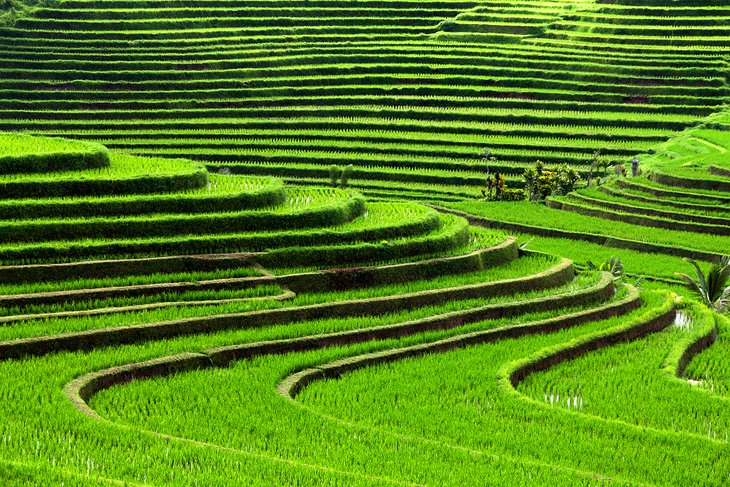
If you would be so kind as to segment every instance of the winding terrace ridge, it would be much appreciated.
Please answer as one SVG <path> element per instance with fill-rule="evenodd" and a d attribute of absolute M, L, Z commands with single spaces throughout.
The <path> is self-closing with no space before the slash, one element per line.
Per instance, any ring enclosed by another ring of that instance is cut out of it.
<path fill-rule="evenodd" d="M 105 388 L 142 378 L 164 376 L 179 372 L 208 367 L 225 367 L 233 361 L 247 359 L 257 356 L 295 352 L 410 335 L 432 330 L 453 328 L 498 316 L 506 316 L 518 315 L 538 309 L 557 309 L 577 303 L 600 303 L 592 308 L 546 320 L 503 327 L 454 337 L 450 339 L 403 349 L 374 354 L 378 356 L 392 354 L 400 356 L 413 350 L 423 350 L 423 354 L 432 347 L 444 347 L 444 343 L 477 343 L 494 339 L 512 338 L 534 333 L 545 333 L 611 316 L 617 316 L 638 308 L 640 304 L 639 293 L 635 288 L 631 288 L 626 296 L 616 301 L 606 302 L 614 293 L 612 277 L 604 272 L 600 282 L 585 291 L 532 300 L 518 301 L 461 312 L 456 312 L 393 325 L 336 333 L 215 348 L 200 353 L 190 352 L 91 373 L 78 378 L 65 387 L 65 394 L 76 407 L 91 417 L 100 418 L 87 404 L 91 396 Z M 293 397 L 290 392 L 297 386 L 298 382 L 290 378 L 283 381 L 279 388 L 280 394 Z M 307 377 L 309 373 L 321 374 L 322 368 L 297 373 L 295 377 Z"/>
<path fill-rule="evenodd" d="M 595 203 L 589 199 L 574 195 L 570 195 L 567 199 L 549 197 L 545 205 L 550 208 L 567 211 L 588 216 L 593 216 L 638 225 L 690 232 L 704 233 L 713 235 L 726 236 L 730 235 L 730 220 L 718 218 L 714 219 L 690 216 L 685 220 L 683 214 L 679 213 L 675 214 L 673 219 L 667 218 L 664 214 L 660 217 L 657 213 L 654 218 L 640 214 L 630 213 L 632 207 L 609 204 Z M 691 219 L 704 221 L 700 223 L 690 223 Z M 705 223 L 709 220 L 718 222 L 711 224 Z M 598 206 L 606 206 L 612 209 L 603 209 Z"/>
<path fill-rule="evenodd" d="M 677 284 L 667 279 L 687 258 L 716 261 L 730 232 L 729 174 L 722 157 L 704 154 L 702 171 L 678 132 L 688 127 L 710 131 L 730 91 L 725 49 L 730 43 L 730 8 L 715 0 L 684 8 L 670 0 L 545 0 L 425 1 L 268 0 L 69 0 L 29 7 L 35 0 L 11 0 L 28 11 L 0 16 L 0 68 L 0 129 L 74 139 L 67 143 L 111 148 L 109 168 L 0 177 L 0 296 L 0 383 L 0 482 L 156 485 L 525 485 L 529 484 L 718 485 L 728 479 L 726 389 L 711 392 L 724 400 L 677 429 L 672 421 L 641 424 L 630 405 L 603 418 L 590 397 L 585 415 L 540 404 L 524 391 L 538 378 L 605 353 L 607 363 L 628 348 L 639 375 L 651 368 L 652 380 L 680 382 L 686 370 L 707 375 L 696 403 L 709 399 L 711 374 L 724 375 L 725 321 L 654 288 Z M 522 186 L 522 172 L 535 161 L 572 166 L 580 177 L 591 173 L 591 154 L 596 151 L 617 165 L 640 153 L 644 176 L 547 202 L 565 212 L 525 203 L 475 203 L 487 175 L 499 171 L 509 189 Z M 660 273 L 641 290 L 605 272 L 578 273 L 572 260 L 528 251 L 502 232 L 496 228 L 539 236 L 532 245 L 582 262 L 618 251 L 631 280 L 634 271 Z M 582 367 L 554 387 L 586 383 L 608 396 L 615 383 Z M 639 390 L 615 379 L 620 394 L 662 397 L 650 384 Z M 718 340 L 705 362 L 724 363 L 703 370 L 693 358 Z M 709 135 L 702 148 L 721 151 L 724 135 Z M 726 441 L 701 436 L 715 420 Z M 673 327 L 679 309 L 697 320 Z M 643 406 L 653 415 L 665 407 L 657 401 Z M 638 346 L 661 337 L 663 349 Z"/>
<path fill-rule="evenodd" d="M 168 270 L 181 270 L 180 263 L 188 272 L 193 266 L 199 270 L 201 265 L 207 270 L 213 268 L 236 268 L 246 263 L 259 270 L 263 275 L 259 277 L 249 277 L 190 282 L 168 282 L 143 285 L 100 288 L 0 296 L 0 302 L 5 302 L 6 307 L 23 307 L 35 304 L 62 304 L 67 302 L 109 298 L 153 295 L 163 292 L 175 292 L 230 289 L 249 289 L 268 284 L 276 284 L 282 286 L 282 292 L 278 295 L 255 298 L 212 300 L 181 302 L 177 301 L 118 307 L 83 310 L 16 315 L 0 317 L 0 325 L 22 321 L 113 314 L 180 306 L 201 306 L 258 300 L 271 300 L 284 301 L 293 299 L 299 291 L 314 291 L 354 289 L 377 284 L 397 283 L 483 269 L 504 264 L 518 258 L 519 253 L 516 240 L 509 236 L 504 242 L 488 248 L 481 249 L 465 254 L 390 265 L 329 269 L 295 274 L 273 275 L 250 260 L 250 255 L 183 256 L 158 259 L 128 259 L 114 262 L 146 270 L 144 263 L 161 263 Z M 53 271 L 57 266 L 63 269 L 74 268 L 73 264 L 47 264 L 49 265 L 15 266 L 16 272 L 7 274 L 14 279 L 24 281 L 23 273 L 29 269 L 32 275 L 40 269 Z M 108 261 L 97 261 L 106 267 Z"/>
<path fill-rule="evenodd" d="M 333 362 L 315 368 L 299 371 L 282 380 L 278 388 L 279 394 L 293 400 L 302 389 L 314 381 L 339 377 L 344 373 L 367 367 L 432 353 L 441 353 L 460 348 L 505 339 L 540 333 L 548 333 L 561 329 L 624 314 L 640 306 L 639 293 L 635 288 L 631 288 L 629 294 L 620 301 L 588 310 L 573 313 L 546 320 L 514 325 L 488 330 L 459 335 L 439 341 L 398 349 L 372 353 Z"/>
<path fill-rule="evenodd" d="M 619 197 L 625 200 L 629 200 L 675 208 L 678 209 L 710 213 L 715 212 L 727 212 L 730 208 L 727 204 L 723 208 L 723 203 L 719 200 L 712 201 L 708 200 L 706 204 L 692 203 L 669 199 L 661 198 L 655 196 L 650 198 L 648 194 L 639 194 L 631 192 L 618 190 L 609 186 L 604 185 L 599 188 L 600 191 L 612 197 Z M 691 198 L 694 196 L 687 193 L 686 198 Z M 626 190 L 631 186 L 623 186 Z M 619 180 L 615 183 L 619 186 Z M 640 207 L 643 212 L 644 207 Z"/>
<path fill-rule="evenodd" d="M 650 194 L 654 196 L 668 198 L 688 198 L 707 201 L 711 204 L 730 204 L 730 196 L 724 196 L 720 194 L 715 195 L 699 193 L 687 188 L 684 192 L 677 187 L 662 185 L 658 185 L 638 183 L 630 180 L 620 179 L 616 181 L 617 186 L 626 189 L 631 189 Z"/>
<path fill-rule="evenodd" d="M 655 244 L 620 238 L 608 235 L 568 231 L 545 227 L 536 226 L 490 219 L 485 217 L 472 215 L 467 213 L 439 206 L 433 206 L 440 211 L 465 218 L 471 225 L 489 228 L 495 228 L 537 235 L 585 241 L 611 247 L 622 248 L 653 253 L 658 253 L 708 261 L 716 261 L 722 258 L 722 254 L 691 249 L 684 247 Z"/>
<path fill-rule="evenodd" d="M 97 288 L 0 296 L 0 304 L 7 307 L 57 303 L 72 301 L 152 295 L 162 292 L 175 292 L 230 289 L 246 289 L 268 284 L 276 284 L 290 288 L 293 292 L 320 290 L 344 289 L 354 287 L 364 287 L 371 283 L 394 283 L 415 278 L 435 277 L 450 268 L 464 271 L 500 265 L 518 258 L 518 249 L 516 241 L 512 236 L 503 242 L 489 248 L 477 250 L 466 254 L 398 264 L 364 267 L 349 267 L 282 275 L 265 274 L 261 276 L 181 282 L 169 282 L 139 285 Z M 149 274 L 160 272 L 231 269 L 249 265 L 256 269 L 255 254 L 213 255 L 209 256 L 181 256 L 157 259 L 126 259 L 118 261 L 104 261 L 22 266 L 0 267 L 15 282 L 29 281 L 38 273 L 57 276 L 62 273 L 66 279 L 72 277 L 65 271 L 83 269 L 84 276 L 93 276 L 103 272 L 109 275 L 107 270 L 118 265 L 127 269 L 126 274 L 137 274 L 129 269 L 140 269 Z M 160 264 L 153 272 L 146 265 Z M 82 277 L 76 273 L 73 277 Z M 5 273 L 0 273 L 1 280 Z"/>
<path fill-rule="evenodd" d="M 140 325 L 124 326 L 49 336 L 41 336 L 0 342 L 0 359 L 17 358 L 27 356 L 38 356 L 63 350 L 71 351 L 86 350 L 112 345 L 136 343 L 157 339 L 225 330 L 249 328 L 323 318 L 371 315 L 397 311 L 411 307 L 424 306 L 447 302 L 451 300 L 503 296 L 513 293 L 544 289 L 559 286 L 571 281 L 575 274 L 573 264 L 568 258 L 548 270 L 531 276 L 442 289 L 431 290 L 386 297 L 354 300 L 287 308 L 273 309 L 231 314 L 190 318 Z M 599 286 L 575 293 L 575 297 L 584 295 L 594 297 L 613 290 L 612 284 L 604 278 Z M 497 316 L 510 312 L 510 303 L 488 307 L 482 310 L 485 316 Z M 535 310 L 552 301 L 570 300 L 573 295 L 569 293 L 561 297 L 537 299 L 532 302 Z"/>
<path fill-rule="evenodd" d="M 296 297 L 296 293 L 283 287 L 281 292 L 275 295 L 244 298 L 235 298 L 212 300 L 170 301 L 163 301 L 139 305 L 108 307 L 74 311 L 68 311 L 28 314 L 13 315 L 0 317 L 0 325 L 7 325 L 13 323 L 35 320 L 45 320 L 57 318 L 68 318 L 128 313 L 166 308 L 222 305 L 228 304 L 259 301 L 277 301 L 282 302 L 291 300 Z"/>
<path fill-rule="evenodd" d="M 665 210 L 649 207 L 625 204 L 617 201 L 593 198 L 579 193 L 571 193 L 568 197 L 569 200 L 576 200 L 582 204 L 607 208 L 622 213 L 632 213 L 641 217 L 644 215 L 656 217 L 678 223 L 691 222 L 707 225 L 710 227 L 717 226 L 730 226 L 730 219 L 725 218 L 705 216 L 691 213 L 685 213 L 676 211 L 676 207 L 673 211 L 668 208 Z M 712 210 L 721 211 L 723 209 L 713 208 L 708 205 L 704 207 L 700 206 L 701 211 L 705 211 Z M 611 189 L 605 189 L 601 192 L 612 196 Z M 641 224 L 649 226 L 645 218 Z M 614 214 L 614 219 L 621 216 Z M 705 227 L 697 226 L 701 229 Z M 674 206 L 674 203 L 668 203 Z"/>

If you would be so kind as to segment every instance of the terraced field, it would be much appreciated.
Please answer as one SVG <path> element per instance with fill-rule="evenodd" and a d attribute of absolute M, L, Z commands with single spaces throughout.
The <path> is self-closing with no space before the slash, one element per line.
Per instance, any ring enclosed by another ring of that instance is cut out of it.
<path fill-rule="evenodd" d="M 442 203 L 457 214 L 471 218 L 471 223 L 505 230 L 525 241 L 532 239 L 529 248 L 567 256 L 579 263 L 620 254 L 634 273 L 672 280 L 676 271 L 688 272 L 691 268 L 684 258 L 710 262 L 716 261 L 730 250 L 730 178 L 724 172 L 730 140 L 727 135 L 727 112 L 719 112 L 697 127 L 689 129 L 655 148 L 642 161 L 643 176 L 609 179 L 607 184 L 583 188 L 564 196 L 550 196 L 545 204 L 530 202 L 487 204 L 471 201 Z"/>
<path fill-rule="evenodd" d="M 192 485 L 271 485 L 476 484 L 487 478 L 496 485 L 591 482 L 718 485 L 728 476 L 727 430 L 722 383 L 722 360 L 702 357 L 689 370 L 711 386 L 707 393 L 680 378 L 694 355 L 726 332 L 724 320 L 696 304 L 683 304 L 667 291 L 639 290 L 604 272 L 577 272 L 571 260 L 523 250 L 501 231 L 469 226 L 465 219 L 413 203 L 368 203 L 356 193 L 342 189 L 288 188 L 274 178 L 210 174 L 191 160 L 147 159 L 115 154 L 96 144 L 6 135 L 8 167 L 28 167 L 28 160 L 44 160 L 49 172 L 4 174 L 0 283 L 0 370 L 2 376 L 0 477 L 6 485 Z M 547 378 L 586 360 L 596 371 L 615 348 L 636 358 L 612 385 L 611 403 L 602 394 L 605 381 L 583 374 L 579 385 L 572 374 Z M 664 407 L 663 394 L 697 414 L 691 421 L 673 410 L 678 422 L 658 421 L 650 412 Z M 634 397 L 633 366 L 650 374 L 639 410 L 613 397 Z M 637 354 L 629 348 L 650 339 L 669 353 Z M 69 154 L 107 166 L 65 169 Z M 691 454 L 701 447 L 705 453 L 700 460 Z"/>
<path fill-rule="evenodd" d="M 354 166 L 351 184 L 374 196 L 448 199 L 477 196 L 486 176 L 485 150 L 492 150 L 490 169 L 507 175 L 509 184 L 518 185 L 523 169 L 538 158 L 548 163 L 568 163 L 587 174 L 592 154 L 599 149 L 608 157 L 626 161 L 714 111 L 728 93 L 724 53 L 730 9 L 720 3 L 688 8 L 669 1 L 644 6 L 576 0 L 380 2 L 294 1 L 177 2 L 62 0 L 52 7 L 39 9 L 0 32 L 0 128 L 97 140 L 112 148 L 139 155 L 194 158 L 213 168 L 228 167 L 235 172 L 277 176 L 296 183 L 324 183 L 331 165 Z"/>
<path fill-rule="evenodd" d="M 719 2 L 545 0 L 495 1 L 186 0 L 63 0 L 34 6 L 13 0 L 0 32 L 0 365 L 0 481 L 3 486 L 137 486 L 606 485 L 721 486 L 730 481 L 729 355 L 730 320 L 693 299 L 674 274 L 693 270 L 686 257 L 706 265 L 730 253 L 730 113 L 726 109 L 730 7 Z M 551 165 L 565 162 L 586 175 L 598 150 L 605 160 L 626 165 L 638 153 L 641 175 L 609 178 L 542 202 L 483 202 L 478 197 L 488 171 L 504 173 L 510 186 L 522 185 L 522 171 L 539 159 Z M 627 270 L 623 276 L 588 268 L 618 255 Z"/>

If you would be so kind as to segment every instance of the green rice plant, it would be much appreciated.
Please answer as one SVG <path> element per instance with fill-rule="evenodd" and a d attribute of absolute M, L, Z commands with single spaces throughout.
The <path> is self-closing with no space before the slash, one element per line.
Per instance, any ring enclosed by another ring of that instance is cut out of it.
<path fill-rule="evenodd" d="M 704 307 L 652 289 L 670 289 L 686 297 L 672 271 L 692 272 L 683 255 L 709 261 L 726 251 L 728 114 L 717 113 L 728 94 L 726 48 L 730 46 L 729 7 L 714 0 L 687 5 L 663 0 L 603 2 L 556 0 L 493 1 L 477 4 L 439 0 L 260 2 L 189 0 L 69 0 L 28 10 L 28 0 L 10 0 L 13 11 L 0 19 L 0 99 L 0 260 L 5 266 L 39 263 L 40 267 L 5 267 L 0 292 L 8 303 L 39 303 L 0 309 L 0 483 L 10 485 L 596 485 L 721 485 L 727 482 L 727 320 Z M 523 203 L 486 205 L 475 201 L 484 182 L 483 146 L 501 155 L 489 168 L 505 176 L 510 191 L 520 191 L 522 171 L 539 159 L 586 176 L 595 151 L 619 162 L 640 154 L 644 174 L 554 200 L 576 213 Z M 640 292 L 588 268 L 574 277 L 571 263 L 533 250 L 573 258 L 578 269 L 618 254 L 629 280 L 644 274 L 654 278 Z M 413 200 L 447 204 L 498 230 L 471 227 L 464 217 L 439 213 Z M 514 231 L 529 247 L 481 253 Z M 88 167 L 93 147 L 110 146 L 109 167 Z M 98 299 L 80 300 L 80 296 L 110 287 L 122 288 Z M 379 199 L 365 204 L 356 190 Z M 264 284 L 248 289 L 233 288 L 251 281 Z M 132 288 L 149 284 L 149 296 Z"/>
<path fill-rule="evenodd" d="M 110 165 L 109 154 L 106 148 L 96 143 L 66 140 L 43 137 L 34 137 L 23 134 L 0 133 L 0 146 L 2 150 L 0 154 L 0 174 L 35 173 L 103 168 Z"/>
<path fill-rule="evenodd" d="M 22 242 L 87 239 L 99 236 L 109 239 L 156 237 L 190 234 L 192 228 L 199 228 L 197 234 L 255 231 L 260 232 L 281 230 L 287 228 L 315 228 L 345 224 L 361 214 L 364 207 L 364 200 L 357 195 L 346 196 L 342 193 L 300 190 L 291 193 L 288 203 L 272 209 L 261 208 L 254 210 L 231 212 L 187 214 L 149 214 L 142 216 L 71 219 L 39 219 L 3 222 L 0 240 Z"/>
<path fill-rule="evenodd" d="M 247 266 L 240 266 L 235 268 L 203 272 L 156 273 L 143 275 L 128 274 L 123 276 L 114 277 L 79 279 L 71 279 L 55 281 L 0 285 L 0 295 L 29 294 L 33 293 L 56 292 L 97 288 L 146 285 L 153 284 L 183 282 L 195 282 L 218 279 L 229 279 L 255 277 L 260 277 L 261 273 L 257 269 Z"/>
<path fill-rule="evenodd" d="M 277 285 L 264 285 L 251 288 L 232 290 L 189 291 L 176 293 L 172 292 L 163 292 L 154 294 L 103 299 L 87 299 L 82 301 L 70 299 L 60 304 L 34 305 L 19 307 L 6 307 L 0 308 L 0 323 L 7 327 L 9 323 L 34 320 L 48 320 L 52 318 L 66 318 L 76 316 L 128 313 L 159 308 L 203 306 L 214 306 L 234 302 L 243 302 L 263 298 L 272 298 L 284 296 L 284 291 Z M 96 313 L 82 313 L 92 310 Z"/>
<path fill-rule="evenodd" d="M 201 187 L 207 185 L 207 176 L 204 168 L 188 160 L 148 159 L 117 155 L 112 158 L 111 164 L 108 168 L 92 169 L 81 171 L 47 173 L 39 175 L 33 174 L 5 174 L 0 176 L 0 189 L 4 198 L 57 197 L 74 195 L 83 196 L 117 194 L 135 194 L 158 193 L 174 190 L 187 190 Z"/>
<path fill-rule="evenodd" d="M 610 238 L 623 239 L 664 245 L 668 247 L 682 247 L 715 253 L 721 253 L 730 246 L 730 241 L 726 241 L 726 237 L 656 228 L 647 233 L 645 227 L 588 216 L 579 215 L 528 203 L 504 203 L 497 205 L 489 205 L 482 203 L 466 202 L 462 203 L 444 203 L 444 206 L 456 208 L 477 215 L 483 215 L 493 220 L 527 225 L 536 229 L 551 228 L 577 233 L 584 233 L 604 236 Z"/>
<path fill-rule="evenodd" d="M 271 178 L 258 178 L 239 176 L 231 177 L 208 173 L 208 184 L 202 187 L 189 189 L 171 193 L 108 196 L 32 198 L 8 199 L 0 200 L 0 218 L 7 220 L 19 220 L 33 218 L 76 217 L 127 216 L 148 214 L 151 207 L 158 213 L 203 213 L 240 211 L 248 209 L 267 209 L 277 207 L 288 198 L 282 181 Z"/>
<path fill-rule="evenodd" d="M 334 485 L 372 485 L 374 473 L 370 472 L 369 480 L 358 477 L 356 473 L 347 474 L 351 469 L 342 465 L 332 466 L 325 470 L 309 467 L 301 459 L 294 464 L 277 462 L 274 455 L 256 458 L 240 451 L 214 453 L 204 448 L 188 446 L 175 440 L 166 443 L 169 453 L 165 456 L 165 441 L 130 431 L 116 432 L 117 439 L 113 441 L 111 429 L 94 427 L 95 433 L 89 430 L 76 439 L 76 450 L 83 457 L 77 461 L 65 456 L 56 456 L 56 468 L 72 471 L 86 472 L 86 458 L 92 457 L 93 448 L 99 448 L 99 452 L 93 456 L 92 474 L 97 477 L 123 478 L 129 481 L 139 481 L 156 482 L 184 483 L 187 478 L 195 477 L 206 482 L 229 482 L 234 478 L 253 485 L 259 485 L 269 482 L 285 482 L 295 478 L 302 482 L 309 483 L 325 482 Z M 62 408 L 64 412 L 56 415 L 52 428 L 67 426 L 71 427 L 84 421 L 76 412 L 71 412 Z M 146 474 L 138 473 L 137 467 L 128 468 L 134 458 L 134 465 L 139 465 L 137 458 L 145 450 L 161 457 L 155 462 L 142 462 L 145 466 L 149 465 Z M 95 355 L 92 367 L 102 367 L 112 361 L 120 362 L 135 352 L 130 351 L 120 354 L 103 357 Z M 204 464 L 214 468 L 200 467 L 190 464 L 182 469 L 179 463 L 186 456 L 204 460 Z M 119 453 L 127 449 L 127 471 L 123 474 L 121 464 L 109 461 L 114 457 L 120 458 Z M 34 422 L 26 426 L 26 432 L 46 441 L 47 436 L 36 429 L 39 425 Z M 16 451 L 16 442 L 11 439 L 7 446 L 13 452 L 11 458 L 30 457 L 24 453 Z M 65 374 L 54 381 L 47 381 L 43 384 L 52 387 L 56 384 L 60 386 L 72 377 Z M 6 432 L 13 435 L 16 430 L 14 417 L 11 423 L 6 423 Z M 218 466 L 226 465 L 229 460 L 232 464 L 224 476 L 219 473 Z M 447 459 L 455 460 L 468 457 L 455 452 L 447 454 Z M 50 448 L 37 456 L 39 462 L 56 447 L 49 444 Z M 177 465 L 177 476 L 173 479 L 168 471 L 173 465 Z M 168 350 L 181 348 L 181 344 L 168 344 Z M 510 462 L 503 469 L 514 471 L 515 464 Z M 64 404 L 64 400 L 60 394 L 59 399 L 53 401 L 57 405 Z M 490 466 L 499 468 L 500 462 L 489 462 Z M 147 348 L 147 355 L 155 353 L 154 348 Z M 43 365 L 44 370 L 50 369 L 51 362 Z M 549 469 L 544 475 L 554 478 Z M 532 466 L 528 472 L 541 470 Z M 443 473 L 435 478 L 445 479 Z M 96 447 L 91 446 L 94 441 L 98 442 Z M 218 343 L 224 342 L 219 338 Z"/>
<path fill-rule="evenodd" d="M 331 228 L 318 228 L 293 231 L 280 230 L 227 233 L 208 235 L 174 235 L 166 237 L 130 238 L 85 238 L 74 240 L 6 245 L 0 249 L 4 264 L 29 258 L 49 261 L 66 258 L 88 258 L 93 256 L 136 255 L 152 254 L 159 255 L 248 252 L 259 252 L 270 250 L 268 259 L 276 259 L 275 251 L 281 253 L 294 246 L 301 247 L 347 245 L 363 242 L 379 241 L 385 238 L 398 238 L 413 237 L 456 227 L 463 222 L 453 218 L 443 219 L 433 210 L 415 204 L 384 204 L 374 203 L 369 206 L 368 214 Z M 310 252 L 313 258 L 322 259 L 314 248 Z"/>
<path fill-rule="evenodd" d="M 674 325 L 661 332 L 648 336 L 642 340 L 599 350 L 541 373 L 530 375 L 519 389 L 535 400 L 557 408 L 660 430 L 675 432 L 704 439 L 711 443 L 727 443 L 730 429 L 730 419 L 724 411 L 723 401 L 713 400 L 707 395 L 699 394 L 682 379 L 675 377 L 676 369 L 665 372 L 670 367 L 668 356 L 677 355 L 709 331 L 715 329 L 715 321 L 711 313 L 689 307 Z M 609 368 L 612 374 L 605 374 Z M 569 397 L 571 404 L 565 402 Z"/>
<path fill-rule="evenodd" d="M 156 310 L 141 310 L 125 313 L 123 324 L 117 316 L 75 317 L 67 319 L 36 319 L 6 327 L 0 327 L 0 340 L 9 340 L 32 336 L 41 336 L 45 334 L 66 333 L 95 330 L 119 326 L 132 326 L 191 318 L 204 318 L 208 316 L 228 315 L 266 309 L 292 308 L 337 302 L 373 299 L 402 296 L 408 294 L 433 292 L 432 301 L 437 299 L 437 291 L 497 281 L 506 281 L 512 279 L 527 279 L 535 273 L 544 272 L 554 268 L 559 261 L 550 257 L 538 255 L 532 257 L 519 259 L 506 265 L 460 275 L 444 276 L 442 278 L 392 284 L 370 286 L 364 289 L 355 289 L 344 291 L 331 291 L 312 293 L 301 293 L 287 302 L 269 301 L 256 301 L 207 305 L 192 307 L 167 308 Z M 491 293 L 503 294 L 512 295 L 509 289 L 494 290 Z M 484 296 L 478 300 L 473 302 L 484 302 Z M 54 307 L 53 311 L 62 311 Z M 585 276 L 590 280 L 595 277 Z"/>
<path fill-rule="evenodd" d="M 548 459 L 581 433 L 562 416 L 540 410 L 531 413 L 520 401 L 498 393 L 492 381 L 484 381 L 485 367 L 494 372 L 512 354 L 525 354 L 525 342 L 532 343 L 531 349 L 544 347 L 548 343 L 559 343 L 570 336 L 580 336 L 586 332 L 611 328 L 607 322 L 601 322 L 555 336 L 521 340 L 512 346 L 508 343 L 476 347 L 482 350 L 495 348 L 490 356 L 501 357 L 494 365 L 481 354 L 475 354 L 475 359 L 482 364 L 478 367 L 465 364 L 463 358 L 468 352 L 453 352 L 448 355 L 462 358 L 448 368 L 452 381 L 463 383 L 446 393 L 457 397 L 444 398 L 451 406 L 439 402 L 437 407 L 430 406 L 442 396 L 432 394 L 432 385 L 411 383 L 405 378 L 394 382 L 392 375 L 408 369 L 408 361 L 423 372 L 423 361 L 444 361 L 445 354 L 433 355 L 399 362 L 396 367 L 374 367 L 347 375 L 343 380 L 312 384 L 300 396 L 314 414 L 297 415 L 302 426 L 292 430 L 308 430 L 309 421 L 316 422 L 324 433 L 307 449 L 297 449 L 298 454 L 310 459 L 318 458 L 321 444 L 327 444 L 330 427 L 341 427 L 342 422 L 332 421 L 332 416 L 346 419 L 347 431 L 355 432 L 359 441 L 365 442 L 368 451 L 374 452 L 386 447 L 391 452 L 388 441 L 372 444 L 371 436 L 399 441 L 398 452 L 391 460 L 400 463 L 403 451 L 419 445 L 451 452 L 461 451 L 451 445 L 468 445 L 472 451 L 481 451 L 488 439 L 491 447 L 514 455 L 506 458 L 519 458 L 518 449 L 530 448 L 532 453 L 540 442 L 541 458 Z M 250 446 L 257 451 L 270 448 L 283 455 L 294 455 L 293 445 L 298 439 L 271 433 L 266 446 L 255 434 L 239 428 L 230 434 L 214 427 L 199 428 L 191 425 L 212 424 L 229 414 L 238 418 L 273 418 L 273 414 L 282 414 L 281 409 L 271 410 L 266 401 L 224 400 L 220 394 L 227 388 L 241 391 L 247 397 L 255 397 L 254 393 L 246 393 L 245 382 L 252 390 L 277 384 L 283 374 L 298 370 L 310 363 L 321 363 L 357 353 L 394 348 L 394 343 L 378 343 L 371 346 L 294 354 L 242 362 L 224 371 L 200 371 L 147 381 L 139 381 L 106 391 L 92 399 L 92 406 L 106 417 L 131 421 L 140 427 L 229 446 L 242 443 Z M 651 450 L 642 446 L 642 436 L 621 425 L 603 425 L 591 423 L 590 434 L 610 442 L 611 435 L 619 434 L 624 447 Z M 543 433 L 520 438 L 518 446 L 512 432 L 499 433 L 527 414 L 551 417 L 561 424 L 545 428 L 551 421 L 535 423 Z M 441 415 L 452 415 L 451 421 L 423 421 L 423 416 L 408 418 L 404 416 L 415 409 L 400 410 L 392 407 L 395 395 L 399 404 L 412 403 L 414 397 L 429 410 L 431 419 L 441 418 L 436 408 L 445 408 Z M 457 477 L 441 478 L 448 484 L 465 481 L 464 475 L 484 474 L 484 467 L 494 476 L 494 466 L 482 467 L 463 461 Z M 633 476 L 648 476 L 678 479 L 696 470 L 664 469 L 650 469 L 651 474 L 639 474 L 637 465 L 629 470 Z M 175 391 L 196 391 L 185 396 L 189 404 L 198 404 L 203 396 L 209 405 L 212 399 L 218 407 L 197 408 L 182 415 L 176 403 L 181 399 Z M 489 414 L 480 414 L 479 429 L 459 427 L 475 420 L 475 415 L 464 414 L 477 404 L 489 409 Z M 376 397 L 365 392 L 356 376 L 368 375 L 365 384 L 373 388 L 372 377 L 376 378 L 382 402 L 373 401 Z M 142 416 L 139 398 L 155 398 L 156 402 L 165 406 L 157 409 L 151 416 L 148 410 Z M 414 473 L 397 478 L 425 482 L 433 465 L 427 469 L 407 470 Z M 339 448 L 349 456 L 360 455 L 361 448 Z M 474 371 L 467 380 L 464 373 L 453 374 L 453 369 L 466 368 Z M 600 456 L 594 456 L 594 468 L 609 463 Z M 641 460 L 671 464 L 650 454 Z M 681 440 L 656 436 L 672 443 L 672 448 L 682 444 Z M 720 454 L 720 449 L 712 445 L 710 454 L 714 461 Z M 399 346 L 421 343 L 423 339 L 400 341 Z M 468 392 L 469 403 L 465 401 L 464 391 L 472 391 L 477 384 L 481 385 L 477 392 Z M 560 445 L 546 444 L 544 440 L 552 430 L 551 439 Z M 325 390 L 337 386 L 338 394 L 327 394 Z M 609 322 L 614 325 L 625 322 L 626 317 Z M 646 308 L 631 317 L 646 316 Z M 385 474 L 385 470 L 369 470 L 371 474 Z M 332 466 L 340 464 L 333 456 L 329 456 Z M 421 387 L 421 393 L 412 396 L 415 387 Z M 482 435 L 486 428 L 497 435 Z M 558 431 L 571 436 L 561 440 Z M 459 422 L 453 429 L 447 426 L 455 420 Z M 401 395 L 404 387 L 410 392 L 406 397 Z M 445 337 L 444 333 L 439 333 L 428 338 Z M 328 414 L 324 417 L 317 414 L 324 409 Z M 578 462 L 568 458 L 561 460 L 567 463 Z M 696 446 L 698 440 L 690 439 L 691 446 Z M 447 376 L 444 370 L 444 378 L 433 382 L 442 383 Z M 375 375 L 387 375 L 380 381 Z M 362 418 L 356 425 L 354 417 Z M 341 387 L 344 381 L 349 387 Z"/>
<path fill-rule="evenodd" d="M 722 398 L 727 398 L 730 393 L 730 364 L 727 360 L 728 352 L 728 340 L 730 329 L 730 322 L 727 316 L 715 315 L 715 321 L 717 331 L 714 341 L 707 347 L 692 357 L 684 373 L 688 379 L 694 381 L 693 384 L 712 394 Z"/>

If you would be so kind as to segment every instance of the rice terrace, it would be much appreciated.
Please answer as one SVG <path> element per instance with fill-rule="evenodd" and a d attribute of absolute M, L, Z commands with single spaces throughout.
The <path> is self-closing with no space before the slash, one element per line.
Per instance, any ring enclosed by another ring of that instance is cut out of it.
<path fill-rule="evenodd" d="M 0 0 L 0 486 L 730 486 L 730 2 L 718 0 Z"/>

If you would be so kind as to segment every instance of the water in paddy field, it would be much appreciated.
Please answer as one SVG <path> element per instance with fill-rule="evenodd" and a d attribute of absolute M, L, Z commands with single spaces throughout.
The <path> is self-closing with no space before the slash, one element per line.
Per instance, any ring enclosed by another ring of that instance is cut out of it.
<path fill-rule="evenodd" d="M 677 310 L 676 316 L 673 325 L 677 327 L 682 330 L 686 331 L 690 329 L 692 325 L 692 318 L 683 310 Z"/>

